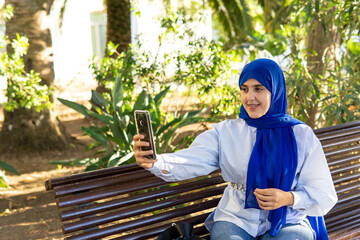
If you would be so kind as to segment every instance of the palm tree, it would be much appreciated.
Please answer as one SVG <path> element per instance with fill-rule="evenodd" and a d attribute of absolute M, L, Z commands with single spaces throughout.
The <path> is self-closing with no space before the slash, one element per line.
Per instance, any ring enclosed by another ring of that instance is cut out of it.
<path fill-rule="evenodd" d="M 111 41 L 115 44 L 119 44 L 117 51 L 122 52 L 126 51 L 128 47 L 131 42 L 131 34 L 130 11 L 130 0 L 125 0 L 120 1 L 116 0 L 106 0 L 107 16 L 107 43 Z"/>

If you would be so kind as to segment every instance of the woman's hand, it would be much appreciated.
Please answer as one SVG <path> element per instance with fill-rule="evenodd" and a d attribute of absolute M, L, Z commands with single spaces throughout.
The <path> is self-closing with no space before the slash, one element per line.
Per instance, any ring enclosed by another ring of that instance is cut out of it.
<path fill-rule="evenodd" d="M 271 188 L 267 188 L 269 189 L 255 189 L 254 194 L 256 197 L 260 208 L 264 210 L 273 210 L 279 208 L 283 206 L 289 206 L 293 205 L 294 201 L 294 197 L 292 193 L 290 192 L 286 192 L 279 189 Z"/>
<path fill-rule="evenodd" d="M 145 157 L 146 156 L 152 154 L 153 152 L 152 150 L 146 151 L 141 151 L 140 148 L 141 147 L 149 146 L 149 142 L 142 141 L 140 140 L 144 138 L 144 136 L 139 134 L 133 137 L 134 142 L 134 146 L 133 148 L 134 154 L 136 161 L 137 164 L 145 169 L 148 169 L 153 167 L 153 165 L 157 160 L 150 159 Z"/>

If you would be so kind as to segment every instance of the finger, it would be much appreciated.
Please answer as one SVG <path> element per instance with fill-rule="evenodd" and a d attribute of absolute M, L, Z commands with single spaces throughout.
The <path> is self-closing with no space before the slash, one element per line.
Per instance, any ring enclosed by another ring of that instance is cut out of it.
<path fill-rule="evenodd" d="M 271 188 L 264 189 L 260 189 L 256 188 L 254 192 L 255 192 L 262 195 L 266 196 L 267 194 L 267 196 L 275 194 L 274 193 L 275 189 Z"/>
<path fill-rule="evenodd" d="M 265 202 L 272 201 L 272 199 L 273 199 L 271 195 L 264 195 L 257 192 L 254 192 L 254 194 L 256 197 L 258 199 Z"/>
<path fill-rule="evenodd" d="M 144 157 L 150 155 L 154 154 L 153 153 L 153 150 L 149 150 L 147 151 L 136 151 L 135 153 L 135 157 L 140 157 L 138 158 Z"/>
<path fill-rule="evenodd" d="M 260 208 L 264 210 L 272 210 L 276 208 L 276 203 L 271 201 L 264 201 L 260 199 L 257 198 L 257 201 Z"/>
<path fill-rule="evenodd" d="M 141 151 L 141 147 L 146 147 L 150 145 L 150 144 L 149 142 L 141 141 L 137 141 L 133 143 L 135 144 L 134 145 L 133 148 L 134 152 Z"/>
<path fill-rule="evenodd" d="M 146 164 L 146 165 L 155 163 L 157 160 L 155 160 L 147 158 L 140 158 L 136 160 L 137 164 L 141 165 Z"/>
<path fill-rule="evenodd" d="M 141 158 L 136 158 L 136 163 L 140 166 L 146 169 L 153 167 L 153 165 L 156 161 L 157 163 L 157 160 L 150 159 L 145 157 L 139 157 Z"/>
<path fill-rule="evenodd" d="M 137 134 L 133 136 L 133 139 L 135 142 L 141 140 L 142 138 L 143 140 L 145 136 L 141 134 Z"/>

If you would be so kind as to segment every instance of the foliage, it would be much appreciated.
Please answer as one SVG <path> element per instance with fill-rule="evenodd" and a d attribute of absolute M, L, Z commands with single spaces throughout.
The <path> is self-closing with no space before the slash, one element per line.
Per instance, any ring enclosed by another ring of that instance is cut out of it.
<path fill-rule="evenodd" d="M 87 170 L 117 166 L 126 163 L 134 162 L 133 153 L 133 137 L 136 133 L 136 129 L 134 121 L 134 111 L 141 109 L 149 110 L 151 117 L 154 132 L 156 147 L 158 153 L 176 149 L 178 145 L 173 145 L 174 133 L 180 128 L 192 124 L 205 121 L 211 121 L 211 119 L 198 116 L 205 111 L 195 111 L 176 116 L 170 119 L 161 111 L 160 106 L 162 101 L 171 88 L 167 87 L 153 97 L 144 89 L 136 98 L 136 101 L 132 104 L 124 99 L 125 91 L 123 86 L 121 77 L 117 77 L 115 83 L 111 96 L 111 103 L 98 92 L 92 90 L 92 98 L 93 106 L 96 112 L 91 111 L 84 106 L 77 103 L 63 99 L 58 99 L 61 103 L 77 111 L 82 114 L 93 123 L 89 128 L 83 127 L 81 128 L 84 133 L 94 139 L 94 143 L 90 145 L 90 149 L 100 147 L 96 154 L 106 155 L 98 159 L 77 159 L 67 162 L 52 161 L 51 164 L 73 165 L 82 164 L 87 165 Z M 177 144 L 183 144 L 182 140 Z"/>
<path fill-rule="evenodd" d="M 319 1 L 313 2 L 303 2 L 299 0 L 294 2 L 297 4 L 292 6 L 294 10 L 290 15 L 289 21 L 286 27 L 287 31 L 285 36 L 291 41 L 291 52 L 286 59 L 289 62 L 286 73 L 288 82 L 289 98 L 292 113 L 298 118 L 305 121 L 315 115 L 316 126 L 327 126 L 352 121 L 360 118 L 358 106 L 360 93 L 359 88 L 360 81 L 359 68 L 359 58 L 355 51 L 359 45 L 359 39 L 354 34 L 360 33 L 358 31 L 360 20 L 359 6 L 354 5 L 351 1 L 344 1 L 340 3 L 334 1 L 330 1 L 319 5 Z M 323 52 L 319 52 L 303 47 L 308 37 L 306 31 L 312 31 L 313 25 L 318 23 L 321 24 L 324 37 L 329 38 L 333 41 Z M 313 58 L 322 53 L 321 63 L 324 66 L 321 72 L 316 71 L 316 67 L 319 63 L 313 62 Z M 341 39 L 342 45 L 336 46 L 336 39 Z M 341 49 L 336 55 L 336 48 Z"/>
<path fill-rule="evenodd" d="M 240 61 L 239 54 L 233 50 L 224 51 L 222 42 L 211 41 L 204 38 L 196 38 L 191 26 L 194 20 L 194 16 L 190 17 L 184 15 L 183 11 L 169 13 L 171 14 L 160 19 L 161 25 L 163 32 L 159 34 L 157 43 L 152 43 L 152 52 L 146 49 L 140 36 L 135 44 L 129 46 L 128 50 L 124 53 L 119 53 L 115 50 L 117 46 L 110 42 L 108 46 L 108 56 L 102 59 L 100 66 L 94 58 L 90 66 L 99 85 L 103 85 L 108 90 L 112 88 L 116 74 L 123 77 L 125 99 L 132 99 L 135 81 L 143 87 L 149 92 L 153 92 L 158 91 L 159 86 L 171 84 L 173 88 L 184 85 L 187 89 L 187 96 L 198 96 L 202 103 L 198 108 L 210 107 L 212 116 L 228 116 L 232 115 L 238 111 L 240 103 L 238 88 L 235 80 L 235 75 L 239 71 L 234 69 L 235 63 Z M 169 48 L 168 43 L 179 42 L 180 48 L 176 47 Z M 182 109 L 187 102 L 186 101 L 178 108 Z M 107 95 L 105 89 L 105 96 L 109 99 Z"/>
<path fill-rule="evenodd" d="M 104 85 L 105 89 L 112 90 L 114 85 L 114 80 L 116 76 L 120 76 L 122 81 L 123 86 L 126 91 L 124 91 L 124 99 L 127 101 L 132 100 L 133 96 L 135 82 L 134 77 L 135 60 L 134 53 L 130 47 L 128 51 L 119 53 L 116 49 L 117 49 L 118 45 L 115 45 L 110 41 L 107 47 L 107 57 L 104 57 L 101 61 L 99 66 L 97 62 L 95 55 L 92 62 L 90 65 L 90 67 L 93 71 L 95 78 L 99 85 Z"/>
<path fill-rule="evenodd" d="M 357 56 L 351 56 L 353 53 L 347 52 L 341 57 L 341 62 L 336 69 L 326 71 L 328 75 L 325 79 L 322 75 L 316 76 L 309 71 L 305 57 L 288 56 L 288 58 L 292 58 L 291 65 L 285 73 L 287 79 L 287 83 L 289 90 L 289 106 L 291 110 L 291 114 L 302 121 L 306 121 L 310 114 L 307 110 L 313 108 L 317 105 L 323 106 L 321 111 L 318 115 L 317 120 L 318 123 L 324 122 L 325 127 L 326 126 L 353 121 L 359 118 L 360 109 L 357 107 L 360 103 L 360 70 L 359 72 L 360 58 Z"/>
<path fill-rule="evenodd" d="M 33 110 L 40 111 L 52 107 L 49 98 L 50 89 L 45 85 L 41 85 L 41 79 L 38 73 L 31 71 L 27 74 L 24 70 L 23 56 L 27 53 L 28 44 L 28 39 L 17 34 L 17 38 L 10 42 L 14 53 L 2 53 L 0 56 L 1 65 L 0 66 L 0 75 L 4 76 L 7 80 L 7 86 L 6 93 L 7 101 L 4 105 L 5 111 L 12 111 L 18 108 L 35 109 Z"/>
<path fill-rule="evenodd" d="M 360 110 L 358 106 L 360 106 L 360 58 L 358 54 L 354 55 L 351 51 L 343 53 L 341 60 L 341 64 L 333 71 L 329 71 L 329 76 L 325 79 L 321 79 L 327 86 L 324 90 L 326 94 L 321 100 L 324 106 L 319 118 L 320 119 L 325 121 L 325 125 L 330 126 L 330 125 L 348 122 L 360 119 Z M 358 42 L 358 48 L 360 45 Z"/>
<path fill-rule="evenodd" d="M 247 2 L 243 0 L 237 1 L 230 1 L 213 0 L 209 1 L 209 6 L 213 9 L 214 15 L 214 19 L 217 24 L 219 31 L 220 38 L 225 40 L 228 48 L 243 42 L 251 42 L 252 37 L 254 37 L 254 28 L 251 15 L 250 14 L 250 10 Z"/>
<path fill-rule="evenodd" d="M 182 11 L 171 13 L 171 15 L 161 18 L 161 26 L 164 30 L 158 37 L 157 51 L 154 56 L 151 52 L 141 51 L 141 41 L 139 40 L 139 50 L 137 62 L 137 72 L 145 86 L 149 91 L 157 83 L 161 85 L 171 83 L 181 86 L 187 87 L 188 96 L 195 95 L 201 100 L 203 108 L 209 106 L 212 116 L 230 116 L 239 110 L 240 101 L 238 87 L 234 80 L 238 70 L 234 69 L 235 63 L 240 61 L 239 55 L 236 51 L 232 50 L 225 51 L 221 41 L 216 42 L 203 37 L 197 38 L 194 33 L 191 27 L 192 20 L 187 19 Z M 163 52 L 162 48 L 166 42 L 175 42 L 180 40 L 182 48 L 172 47 L 170 51 Z"/>
<path fill-rule="evenodd" d="M 2 161 L 0 161 L 0 169 L 2 169 L 15 174 L 19 175 L 19 173 L 10 165 Z M 8 181 L 5 175 L 4 171 L 0 170 L 0 188 L 8 188 Z"/>
<path fill-rule="evenodd" d="M 342 1 L 333 0 L 325 1 L 286 0 L 276 1 L 265 0 L 257 1 L 253 0 L 231 1 L 209 0 L 209 4 L 212 8 L 215 14 L 216 27 L 220 26 L 219 30 L 227 48 L 238 48 L 243 49 L 245 54 L 249 55 L 251 60 L 260 55 L 261 51 L 265 50 L 282 60 L 287 81 L 289 106 L 290 112 L 296 117 L 306 122 L 310 119 L 316 120 L 313 127 L 327 126 L 359 119 L 360 115 L 357 106 L 359 99 L 358 55 L 360 20 L 360 7 L 357 1 L 346 0 Z M 330 41 L 324 42 L 325 48 L 324 52 L 309 48 L 315 37 L 316 41 L 322 41 L 327 37 Z M 317 25 L 321 26 L 322 31 L 310 39 L 312 33 Z M 245 17 L 231 18 L 233 12 L 239 12 L 238 16 Z M 231 28 L 231 26 L 245 26 L 241 29 Z M 320 64 L 322 68 L 320 72 L 315 71 Z M 336 42 L 340 42 L 341 46 L 336 46 Z M 333 50 L 337 48 L 341 51 Z"/>

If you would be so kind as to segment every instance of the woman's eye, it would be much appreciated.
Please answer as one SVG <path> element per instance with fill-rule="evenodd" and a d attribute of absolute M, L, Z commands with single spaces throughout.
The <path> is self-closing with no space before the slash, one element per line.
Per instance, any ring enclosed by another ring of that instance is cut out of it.
<path fill-rule="evenodd" d="M 246 88 L 242 88 L 239 90 L 244 91 L 246 92 L 248 90 Z"/>

